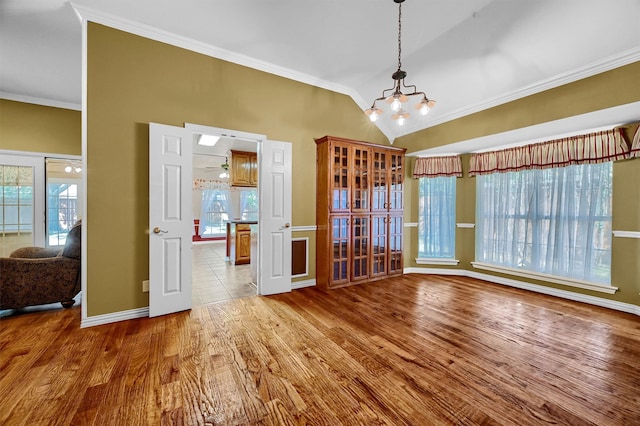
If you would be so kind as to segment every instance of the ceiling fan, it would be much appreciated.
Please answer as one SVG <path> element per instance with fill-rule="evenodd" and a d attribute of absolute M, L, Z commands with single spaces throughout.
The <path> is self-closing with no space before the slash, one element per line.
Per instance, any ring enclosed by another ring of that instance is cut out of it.
<path fill-rule="evenodd" d="M 228 162 L 228 157 L 225 157 L 225 163 L 221 164 L 220 166 L 223 170 L 228 171 L 230 167 L 229 163 Z"/>

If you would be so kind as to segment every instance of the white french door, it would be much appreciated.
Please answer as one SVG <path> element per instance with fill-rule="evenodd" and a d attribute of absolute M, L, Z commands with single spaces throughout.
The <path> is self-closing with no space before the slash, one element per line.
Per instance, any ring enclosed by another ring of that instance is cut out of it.
<path fill-rule="evenodd" d="M 266 140 L 260 144 L 259 153 L 259 233 L 259 259 L 258 293 L 262 295 L 274 294 L 291 291 L 291 228 L 292 206 L 291 202 L 292 180 L 292 148 L 290 143 Z"/>
<path fill-rule="evenodd" d="M 149 123 L 149 290 L 149 316 L 156 316 L 191 309 L 192 302 L 191 240 L 192 212 L 192 145 L 193 133 L 188 129 L 153 123 Z"/>

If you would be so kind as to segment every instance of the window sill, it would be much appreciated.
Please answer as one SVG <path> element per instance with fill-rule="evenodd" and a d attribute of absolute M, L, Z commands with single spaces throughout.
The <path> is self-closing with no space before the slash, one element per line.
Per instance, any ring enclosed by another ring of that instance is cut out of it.
<path fill-rule="evenodd" d="M 417 264 L 422 265 L 457 265 L 460 261 L 456 259 L 438 258 L 416 258 L 415 260 Z"/>
<path fill-rule="evenodd" d="M 617 293 L 618 288 L 616 287 L 603 285 L 584 281 L 561 277 L 540 273 L 520 270 L 518 269 L 483 263 L 481 262 L 471 262 L 473 267 L 479 269 L 518 276 L 533 279 L 584 289 L 611 294 Z"/>

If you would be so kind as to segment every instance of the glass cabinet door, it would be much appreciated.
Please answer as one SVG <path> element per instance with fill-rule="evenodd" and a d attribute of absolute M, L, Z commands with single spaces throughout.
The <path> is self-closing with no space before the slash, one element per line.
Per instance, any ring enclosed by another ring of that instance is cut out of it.
<path fill-rule="evenodd" d="M 334 144 L 332 151 L 331 173 L 332 177 L 331 189 L 332 193 L 331 198 L 331 212 L 349 212 L 350 184 L 349 179 L 350 175 L 349 170 L 350 150 L 349 146 L 344 145 Z"/>
<path fill-rule="evenodd" d="M 349 282 L 350 273 L 349 262 L 349 243 L 350 233 L 349 216 L 332 216 L 330 220 L 331 228 L 330 230 L 331 234 L 332 246 L 331 261 L 332 269 L 330 273 L 332 284 L 346 283 Z"/>
<path fill-rule="evenodd" d="M 389 190 L 389 204 L 388 211 L 403 211 L 403 191 L 404 179 L 403 156 L 402 154 L 390 153 L 390 181 L 391 179 Z"/>
<path fill-rule="evenodd" d="M 388 173 L 389 171 L 387 162 L 388 156 L 387 152 L 383 151 L 373 151 L 372 178 L 372 211 L 386 211 L 388 207 Z"/>
<path fill-rule="evenodd" d="M 391 274 L 402 273 L 403 269 L 403 260 L 402 256 L 403 242 L 403 219 L 402 215 L 389 215 L 389 229 L 389 266 L 388 273 Z"/>
<path fill-rule="evenodd" d="M 353 147 L 352 160 L 353 163 L 352 168 L 353 181 L 352 190 L 352 195 L 351 212 L 368 212 L 370 208 L 369 180 L 370 178 L 370 149 L 357 146 Z"/>
<path fill-rule="evenodd" d="M 369 215 L 364 216 L 352 216 L 352 257 L 351 261 L 352 267 L 352 281 L 367 279 L 369 275 L 368 249 L 369 241 Z"/>
<path fill-rule="evenodd" d="M 383 276 L 387 274 L 387 253 L 388 217 L 385 213 L 381 215 L 371 215 L 371 270 L 370 277 Z"/>

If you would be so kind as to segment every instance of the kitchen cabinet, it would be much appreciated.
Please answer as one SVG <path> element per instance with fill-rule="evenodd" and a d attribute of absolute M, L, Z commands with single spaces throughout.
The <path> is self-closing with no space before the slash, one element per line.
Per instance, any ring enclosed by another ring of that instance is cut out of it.
<path fill-rule="evenodd" d="M 227 223 L 227 256 L 230 262 L 235 265 L 251 263 L 252 233 L 252 225 L 256 225 L 257 221 L 231 221 Z"/>
<path fill-rule="evenodd" d="M 328 136 L 317 140 L 317 195 L 316 282 L 327 289 L 384 278 L 389 276 L 402 274 L 403 266 L 402 250 L 403 230 L 404 153 L 406 149 L 376 145 L 364 142 Z"/>
<path fill-rule="evenodd" d="M 230 179 L 230 186 L 251 187 L 256 187 L 258 183 L 258 176 L 257 153 L 252 152 L 238 151 L 231 150 Z"/>

